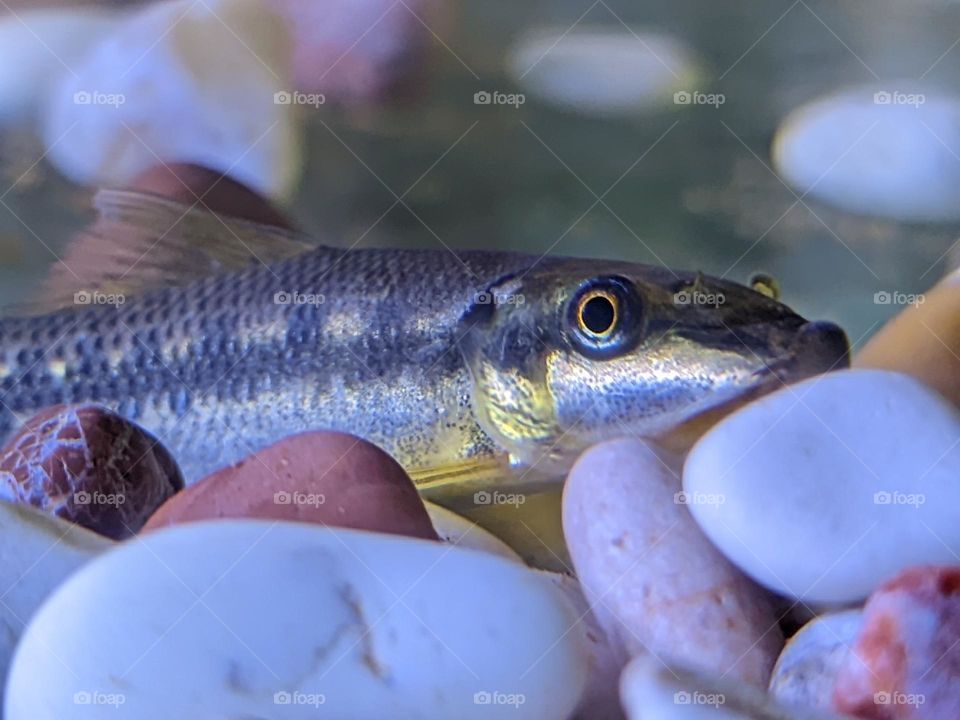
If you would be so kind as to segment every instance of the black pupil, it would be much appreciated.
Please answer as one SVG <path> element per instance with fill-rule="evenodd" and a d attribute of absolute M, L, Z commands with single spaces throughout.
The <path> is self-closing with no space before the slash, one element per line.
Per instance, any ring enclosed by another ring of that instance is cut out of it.
<path fill-rule="evenodd" d="M 609 331 L 614 323 L 615 315 L 615 309 L 610 299 L 602 296 L 596 296 L 587 301 L 583 306 L 581 316 L 584 326 L 593 333 L 598 335 L 603 334 Z"/>

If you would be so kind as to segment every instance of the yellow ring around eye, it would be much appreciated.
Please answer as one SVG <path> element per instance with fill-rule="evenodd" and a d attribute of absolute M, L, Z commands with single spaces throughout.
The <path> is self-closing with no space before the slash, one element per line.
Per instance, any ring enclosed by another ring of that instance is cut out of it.
<path fill-rule="evenodd" d="M 577 319 L 580 330 L 590 336 L 602 339 L 611 335 L 618 326 L 620 310 L 619 299 L 614 293 L 600 289 L 595 289 L 587 292 L 580 298 L 577 308 Z M 605 301 L 598 308 L 597 301 Z M 598 317 L 589 317 L 594 314 Z"/>

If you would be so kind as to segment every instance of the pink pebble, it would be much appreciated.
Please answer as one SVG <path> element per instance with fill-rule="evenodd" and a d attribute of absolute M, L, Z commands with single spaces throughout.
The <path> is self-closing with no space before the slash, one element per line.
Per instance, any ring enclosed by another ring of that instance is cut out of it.
<path fill-rule="evenodd" d="M 273 0 L 277 9 L 286 19 L 295 40 L 294 55 L 294 70 L 297 89 L 303 92 L 324 93 L 332 100 L 349 103 L 378 99 L 413 65 L 413 61 L 432 38 L 431 32 L 434 28 L 434 0 L 410 0 L 398 3 L 383 0 Z"/>
<path fill-rule="evenodd" d="M 692 518 L 679 479 L 680 458 L 638 440 L 623 439 L 604 442 L 583 453 L 568 476 L 563 495 L 563 527 L 573 562 L 593 614 L 614 643 L 618 641 L 630 657 L 642 654 L 673 658 L 705 671 L 765 688 L 783 641 L 768 594 L 740 572 L 712 546 Z"/>
<path fill-rule="evenodd" d="M 960 717 L 960 567 L 921 566 L 906 570 L 874 592 L 864 608 L 864 625 L 848 661 L 839 672 L 834 689 L 834 705 L 841 711 L 860 718 L 875 720 L 952 720 Z"/>

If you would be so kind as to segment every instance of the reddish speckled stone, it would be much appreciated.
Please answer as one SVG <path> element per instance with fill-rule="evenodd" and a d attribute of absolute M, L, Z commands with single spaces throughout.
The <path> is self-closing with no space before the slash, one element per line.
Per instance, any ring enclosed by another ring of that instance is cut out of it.
<path fill-rule="evenodd" d="M 208 476 L 165 503 L 146 525 L 147 530 L 185 522 L 224 518 L 266 518 L 322 524 L 437 540 L 438 536 L 416 488 L 401 466 L 383 450 L 355 436 L 330 431 L 318 431 L 292 435 Z"/>
<path fill-rule="evenodd" d="M 114 539 L 120 539 L 134 535 L 161 504 L 183 487 L 183 478 L 174 460 L 162 444 L 137 425 L 106 409 L 95 405 L 61 406 L 50 407 L 32 417 L 0 452 L 0 498 L 31 505 Z"/>
<path fill-rule="evenodd" d="M 834 705 L 841 711 L 857 717 L 873 720 L 941 720 L 960 718 L 960 567 L 941 567 L 923 566 L 906 570 L 872 594 L 864 609 L 864 625 L 848 661 L 839 672 L 834 689 Z"/>

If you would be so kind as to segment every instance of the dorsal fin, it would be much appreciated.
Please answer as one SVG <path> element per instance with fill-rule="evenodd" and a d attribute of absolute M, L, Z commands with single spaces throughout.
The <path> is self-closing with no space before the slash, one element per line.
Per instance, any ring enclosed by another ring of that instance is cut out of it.
<path fill-rule="evenodd" d="M 123 190 L 100 190 L 93 199 L 99 215 L 92 225 L 74 238 L 51 268 L 34 297 L 7 310 L 6 315 L 36 315 L 74 306 L 76 293 L 119 293 L 131 297 L 153 289 L 183 285 L 209 275 L 262 263 L 269 264 L 303 253 L 313 247 L 302 233 L 211 212 L 196 204 L 191 206 L 155 195 Z"/>

